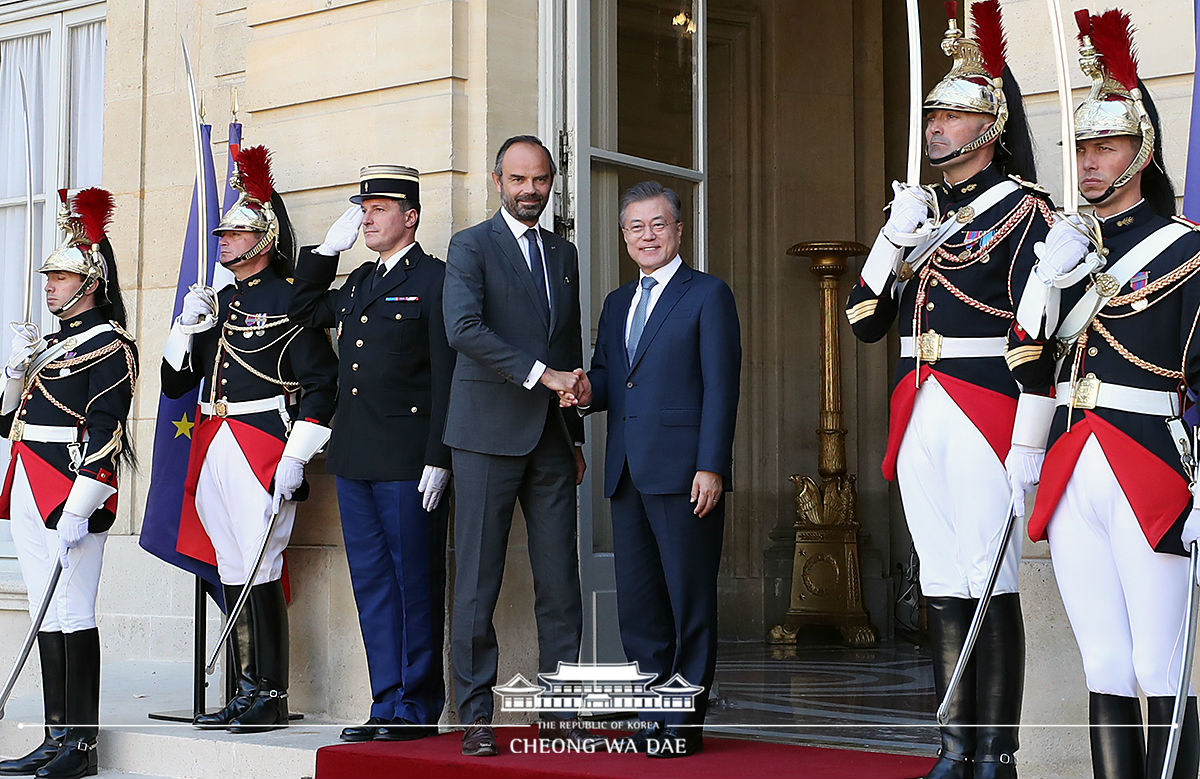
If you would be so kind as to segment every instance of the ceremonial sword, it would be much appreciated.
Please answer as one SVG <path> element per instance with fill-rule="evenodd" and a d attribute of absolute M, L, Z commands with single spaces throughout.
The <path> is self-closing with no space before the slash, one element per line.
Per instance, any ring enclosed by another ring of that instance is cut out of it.
<path fill-rule="evenodd" d="M 207 196 L 207 180 L 204 174 L 204 146 L 202 128 L 203 120 L 201 104 L 198 95 L 193 71 L 185 40 L 181 35 L 180 39 L 186 73 L 190 104 L 192 115 L 192 129 L 196 174 L 197 232 L 197 272 L 196 281 L 191 289 L 206 290 L 208 286 L 207 272 L 209 261 L 209 246 Z M 208 329 L 202 326 L 206 321 L 215 319 L 214 315 L 206 314 L 193 328 Z M 211 294 L 206 296 L 210 298 L 214 312 L 216 307 L 215 300 Z"/>
<path fill-rule="evenodd" d="M 918 0 L 906 0 L 906 8 L 908 29 L 910 106 L 907 169 L 906 182 L 911 186 L 920 187 L 920 173 L 923 155 L 922 144 L 924 130 L 923 111 L 921 45 Z"/>
<path fill-rule="evenodd" d="M 34 262 L 33 236 L 34 230 L 32 147 L 27 90 L 23 69 L 18 68 L 18 72 L 25 127 L 25 149 L 26 189 L 25 206 L 26 226 L 24 247 L 25 251 L 25 259 L 23 293 L 23 316 L 20 322 L 9 323 L 12 330 L 32 344 L 40 339 L 40 329 L 31 321 L 32 313 L 32 282 Z"/>
<path fill-rule="evenodd" d="M 1177 759 L 1190 683 L 1196 637 L 1196 627 L 1200 601 L 1197 597 L 1197 573 L 1200 566 L 1200 547 L 1195 540 L 1190 543 L 1190 555 L 1188 578 L 1187 613 L 1184 628 L 1185 632 L 1184 653 L 1182 659 L 1178 684 L 1174 699 L 1172 719 L 1162 771 L 1160 779 L 1171 779 Z M 1194 465 L 1200 455 L 1200 428 L 1193 428 L 1192 459 Z M 1196 472 L 1193 465 L 1192 480 L 1192 490 L 1196 489 Z"/>
<path fill-rule="evenodd" d="M 27 660 L 52 600 L 63 569 L 61 559 L 56 559 L 55 564 L 41 600 L 38 610 L 34 617 L 22 647 L 0 695 L 0 719 L 4 718 L 4 708 L 12 692 L 18 677 Z"/>
<path fill-rule="evenodd" d="M 236 602 L 229 610 L 223 630 L 206 663 L 206 673 L 210 675 L 214 672 L 221 650 L 231 634 L 239 616 L 244 607 L 254 583 L 264 561 L 266 552 L 279 518 L 280 510 L 272 512 L 267 528 L 250 573 Z"/>
<path fill-rule="evenodd" d="M 964 673 L 983 623 L 1008 546 L 1010 542 L 1018 514 L 1017 500 L 1022 499 L 1015 493 L 1009 503 L 1008 517 L 999 548 L 996 553 L 984 590 L 979 599 L 963 645 L 947 686 L 946 691 L 936 713 L 937 721 L 943 725 L 948 724 L 950 703 Z M 1024 515 L 1023 505 L 1019 514 Z"/>

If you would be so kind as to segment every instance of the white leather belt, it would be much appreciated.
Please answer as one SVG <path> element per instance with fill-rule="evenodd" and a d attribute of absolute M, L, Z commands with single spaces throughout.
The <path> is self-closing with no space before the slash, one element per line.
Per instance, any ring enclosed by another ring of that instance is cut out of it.
<path fill-rule="evenodd" d="M 14 442 L 19 441 L 29 441 L 45 443 L 62 443 L 66 444 L 77 443 L 88 440 L 85 432 L 81 437 L 79 428 L 71 426 L 51 426 L 26 424 L 18 420 L 13 427 L 10 440 Z"/>
<path fill-rule="evenodd" d="M 904 358 L 919 357 L 922 362 L 933 363 L 940 359 L 955 358 L 1003 357 L 1007 344 L 1006 338 L 1002 336 L 990 337 L 945 337 L 931 330 L 916 337 L 906 336 L 900 338 L 900 356 Z"/>
<path fill-rule="evenodd" d="M 286 415 L 286 402 L 284 396 L 276 395 L 269 398 L 245 401 L 234 401 L 220 400 L 213 402 L 201 401 L 200 408 L 202 414 L 212 417 L 227 417 L 274 411 Z"/>
<path fill-rule="evenodd" d="M 1069 405 L 1074 394 L 1073 407 L 1077 409 L 1091 409 L 1099 407 L 1129 412 L 1166 417 L 1178 416 L 1180 412 L 1180 398 L 1176 392 L 1152 390 L 1103 382 L 1094 376 L 1090 375 L 1076 380 L 1074 392 L 1069 382 L 1063 382 L 1056 385 L 1057 405 L 1064 406 Z"/>

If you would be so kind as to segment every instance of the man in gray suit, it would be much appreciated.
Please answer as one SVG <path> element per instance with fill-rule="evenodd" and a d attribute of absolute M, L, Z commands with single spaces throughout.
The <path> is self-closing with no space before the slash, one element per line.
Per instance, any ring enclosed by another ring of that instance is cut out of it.
<path fill-rule="evenodd" d="M 534 585 L 540 672 L 554 671 L 559 661 L 578 661 L 582 614 L 576 543 L 576 487 L 584 475 L 582 419 L 571 409 L 560 411 L 557 392 L 581 392 L 582 343 L 577 249 L 570 243 L 536 226 L 550 193 L 555 169 L 550 153 L 535 136 L 517 136 L 506 141 L 499 150 L 492 176 L 503 206 L 493 218 L 454 234 L 449 246 L 443 302 L 448 342 L 457 353 L 443 441 L 451 447 L 455 486 L 455 545 L 456 569 L 451 635 L 454 688 L 461 722 L 470 723 L 463 736 L 463 755 L 494 756 L 498 750 L 491 722 L 498 653 L 493 617 L 498 598 L 515 502 L 519 499 L 525 517 Z M 572 740 L 592 738 L 582 730 L 561 728 L 561 735 Z"/>

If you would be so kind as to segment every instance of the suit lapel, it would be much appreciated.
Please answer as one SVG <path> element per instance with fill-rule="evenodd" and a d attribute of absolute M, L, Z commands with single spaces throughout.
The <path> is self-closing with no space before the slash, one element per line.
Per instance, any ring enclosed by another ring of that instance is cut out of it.
<path fill-rule="evenodd" d="M 630 373 L 634 370 L 644 355 L 649 345 L 674 307 L 688 290 L 692 274 L 692 269 L 684 263 L 679 268 L 663 290 L 659 298 L 655 303 L 638 342 L 637 350 L 630 361 Z"/>
<path fill-rule="evenodd" d="M 509 228 L 502 214 L 498 211 L 492 220 L 493 238 L 520 281 L 521 286 L 525 289 L 535 310 L 541 306 L 541 302 L 534 285 L 534 281 L 527 262 L 521 251 L 519 244 Z M 539 318 L 545 323 L 544 318 Z"/>

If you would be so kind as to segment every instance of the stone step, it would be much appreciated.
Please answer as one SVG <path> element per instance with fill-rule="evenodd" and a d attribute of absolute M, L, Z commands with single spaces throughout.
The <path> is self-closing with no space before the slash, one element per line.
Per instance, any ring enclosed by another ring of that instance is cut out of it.
<path fill-rule="evenodd" d="M 101 777 L 172 777 L 176 779 L 226 779 L 231 776 L 266 776 L 297 779 L 314 775 L 316 748 L 336 742 L 342 724 L 307 717 L 287 729 L 258 734 L 235 735 L 221 731 L 198 731 L 188 724 L 150 720 L 147 715 L 151 712 L 191 708 L 191 668 L 189 664 L 138 661 L 107 664 L 102 668 L 102 689 L 100 751 Z M 0 756 L 22 755 L 42 739 L 40 692 L 34 691 L 9 700 L 4 721 L 0 721 Z"/>

